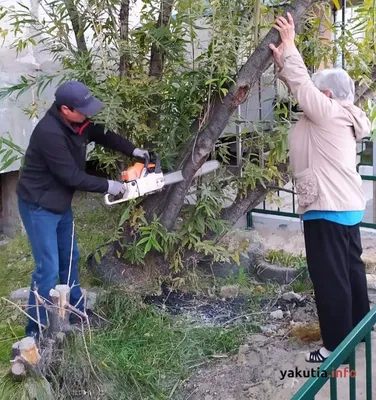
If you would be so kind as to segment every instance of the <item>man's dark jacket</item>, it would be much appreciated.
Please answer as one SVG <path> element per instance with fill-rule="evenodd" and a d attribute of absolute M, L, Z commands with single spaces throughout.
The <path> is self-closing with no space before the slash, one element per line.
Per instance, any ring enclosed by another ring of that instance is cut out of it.
<path fill-rule="evenodd" d="M 38 206 L 57 214 L 62 214 L 69 210 L 75 190 L 104 193 L 108 191 L 108 181 L 104 178 L 96 177 L 85 173 L 86 161 L 86 148 L 88 143 L 93 142 L 122 153 L 126 155 L 131 156 L 135 147 L 130 141 L 110 131 L 105 133 L 103 126 L 87 121 L 76 126 L 69 125 L 61 116 L 56 104 L 54 103 L 34 129 L 25 155 L 24 166 L 21 171 L 20 178 L 17 188 L 17 194 L 22 200 Z"/>

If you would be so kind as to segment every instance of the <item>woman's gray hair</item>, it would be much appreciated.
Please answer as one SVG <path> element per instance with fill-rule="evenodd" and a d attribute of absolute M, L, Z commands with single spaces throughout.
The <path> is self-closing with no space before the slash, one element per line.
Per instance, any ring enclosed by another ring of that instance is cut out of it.
<path fill-rule="evenodd" d="M 320 90 L 329 90 L 332 94 L 332 99 L 351 101 L 353 104 L 355 97 L 355 86 L 354 82 L 351 78 L 346 71 L 340 68 L 334 68 L 330 69 L 325 69 L 316 73 L 312 75 L 312 80 L 316 88 Z"/>

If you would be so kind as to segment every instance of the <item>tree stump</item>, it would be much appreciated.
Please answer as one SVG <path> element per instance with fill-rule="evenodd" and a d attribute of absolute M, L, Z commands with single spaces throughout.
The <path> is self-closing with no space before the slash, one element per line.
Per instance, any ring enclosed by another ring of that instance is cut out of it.
<path fill-rule="evenodd" d="M 69 326 L 69 318 L 70 312 L 67 307 L 69 305 L 70 289 L 68 285 L 56 285 L 55 289 L 51 289 L 49 294 L 52 306 L 48 312 L 49 320 L 49 325 L 47 329 L 47 337 L 52 338 L 59 332 L 66 331 Z"/>
<path fill-rule="evenodd" d="M 40 361 L 41 358 L 39 352 L 35 339 L 31 337 L 27 337 L 23 339 L 19 342 L 18 350 L 19 348 L 19 356 L 29 364 L 33 365 L 37 365 Z"/>
<path fill-rule="evenodd" d="M 65 332 L 70 331 L 69 317 L 71 312 L 75 312 L 85 319 L 86 315 L 68 303 L 70 299 L 70 287 L 67 285 L 56 285 L 50 292 L 50 303 L 41 298 L 35 290 L 35 294 L 37 301 L 47 310 L 49 323 L 46 330 L 46 334 L 37 341 L 31 337 L 27 337 L 12 345 L 12 358 L 10 372 L 12 376 L 15 380 L 21 380 L 29 376 L 35 375 L 42 377 L 49 367 L 53 360 L 55 350 L 61 351 L 64 342 Z"/>

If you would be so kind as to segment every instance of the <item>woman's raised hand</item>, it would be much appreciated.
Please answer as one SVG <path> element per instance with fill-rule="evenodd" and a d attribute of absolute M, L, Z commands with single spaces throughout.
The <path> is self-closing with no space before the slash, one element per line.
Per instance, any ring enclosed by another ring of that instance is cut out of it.
<path fill-rule="evenodd" d="M 283 69 L 283 62 L 282 57 L 283 51 L 287 48 L 295 45 L 295 27 L 293 19 L 290 13 L 287 13 L 287 20 L 283 17 L 278 17 L 274 26 L 275 29 L 279 31 L 282 42 L 277 48 L 274 44 L 268 45 L 273 52 L 273 56 L 276 63 L 280 70 Z"/>
<path fill-rule="evenodd" d="M 290 13 L 287 13 L 287 19 L 281 16 L 277 17 L 276 22 L 274 26 L 275 29 L 279 31 L 282 42 L 285 46 L 285 48 L 296 45 L 295 44 L 295 27 L 293 19 Z"/>

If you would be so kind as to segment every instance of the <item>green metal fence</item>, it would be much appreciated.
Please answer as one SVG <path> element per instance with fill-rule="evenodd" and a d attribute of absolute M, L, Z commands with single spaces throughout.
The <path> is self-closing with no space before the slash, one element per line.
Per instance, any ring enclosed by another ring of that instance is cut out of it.
<path fill-rule="evenodd" d="M 247 214 L 247 227 L 248 229 L 252 228 L 252 212 L 264 214 L 275 215 L 295 218 L 299 218 L 299 216 L 296 212 L 295 194 L 291 193 L 292 199 L 292 211 L 284 211 L 279 207 L 275 210 L 268 209 L 265 201 L 263 202 L 261 207 L 257 207 Z M 371 166 L 372 162 L 373 154 L 367 154 L 366 144 L 372 143 L 369 137 L 362 139 L 361 148 L 358 154 L 359 158 L 360 156 L 360 161 L 357 166 L 358 170 L 360 166 Z M 376 229 L 376 222 L 362 222 L 360 226 L 368 228 Z M 372 175 L 361 175 L 362 180 L 367 181 L 372 181 L 376 182 L 376 176 Z M 282 189 L 277 191 L 277 196 L 280 197 L 280 192 L 283 191 Z M 294 191 L 294 187 L 290 190 Z M 373 200 L 376 201 L 376 198 Z M 376 206 L 375 211 L 376 213 Z"/>
<path fill-rule="evenodd" d="M 349 360 L 349 367 L 348 371 L 349 381 L 349 400 L 356 400 L 356 379 L 357 375 L 351 372 L 356 370 L 355 350 L 357 345 L 365 338 L 366 379 L 366 397 L 358 400 L 372 400 L 372 362 L 371 339 L 371 332 L 376 322 L 376 307 L 373 307 L 369 312 L 343 341 L 331 355 L 320 367 L 319 372 L 317 377 L 310 377 L 307 381 L 290 400 L 314 400 L 316 395 L 328 380 L 330 380 L 330 400 L 338 400 L 337 385 L 337 380 L 341 375 L 338 369 L 345 360 Z M 340 400 L 345 400 L 342 395 Z"/>
<path fill-rule="evenodd" d="M 294 218 L 299 218 L 299 216 L 296 212 L 295 195 L 291 193 L 292 199 L 292 211 L 284 211 L 279 207 L 275 210 L 268 209 L 265 200 L 262 204 L 262 207 L 258 207 L 253 209 L 252 211 L 248 213 L 247 218 L 247 227 L 248 229 L 252 227 L 252 212 L 257 213 L 265 214 L 282 216 Z M 368 228 L 376 229 L 376 222 L 362 222 L 360 226 Z M 368 181 L 372 181 L 376 182 L 376 176 L 365 175 L 361 175 L 362 180 Z M 279 198 L 282 189 L 277 191 L 277 195 Z M 376 199 L 373 200 L 376 201 Z"/>

